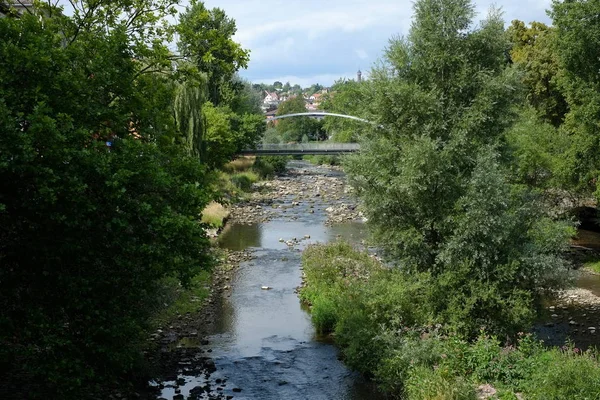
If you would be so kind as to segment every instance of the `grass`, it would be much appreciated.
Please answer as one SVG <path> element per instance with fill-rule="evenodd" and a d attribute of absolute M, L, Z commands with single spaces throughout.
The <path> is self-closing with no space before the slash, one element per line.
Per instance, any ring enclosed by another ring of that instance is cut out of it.
<path fill-rule="evenodd" d="M 213 201 L 202 211 L 202 222 L 210 225 L 216 228 L 221 228 L 223 225 L 225 220 L 230 214 L 229 210 L 219 203 Z"/>
<path fill-rule="evenodd" d="M 154 315 L 151 322 L 153 326 L 157 327 L 164 326 L 172 321 L 179 315 L 191 314 L 200 311 L 204 301 L 208 296 L 210 292 L 209 286 L 211 281 L 211 272 L 205 270 L 193 277 L 189 285 L 186 289 L 180 285 L 178 279 L 174 278 L 165 278 L 161 283 L 162 288 L 161 292 L 161 298 L 157 300 L 159 310 Z"/>
<path fill-rule="evenodd" d="M 244 172 L 250 170 L 254 164 L 256 157 L 254 156 L 242 156 L 224 165 L 223 169 L 225 172 L 232 173 Z"/>
<path fill-rule="evenodd" d="M 593 272 L 598 273 L 600 274 L 600 260 L 592 260 L 594 261 L 589 261 L 585 263 L 584 264 L 584 268 Z"/>

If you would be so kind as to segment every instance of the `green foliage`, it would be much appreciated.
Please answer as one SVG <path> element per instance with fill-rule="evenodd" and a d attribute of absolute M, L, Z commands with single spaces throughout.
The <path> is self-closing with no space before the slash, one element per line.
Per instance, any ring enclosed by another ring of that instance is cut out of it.
<path fill-rule="evenodd" d="M 589 261 L 584 264 L 584 267 L 587 269 L 592 271 L 596 273 L 600 273 L 600 260 L 596 260 L 594 261 Z"/>
<path fill-rule="evenodd" d="M 241 190 L 246 192 L 250 191 L 253 184 L 258 181 L 258 177 L 255 173 L 251 172 L 243 172 L 245 173 L 240 173 L 232 175 L 230 179 L 235 186 Z"/>
<path fill-rule="evenodd" d="M 150 321 L 165 279 L 176 279 L 185 286 L 209 265 L 209 242 L 197 218 L 210 198 L 204 167 L 180 147 L 171 145 L 179 135 L 172 111 L 176 79 L 165 43 L 170 37 L 162 18 L 173 10 L 165 1 L 148 1 L 135 6 L 119 2 L 79 3 L 83 8 L 70 18 L 40 4 L 40 14 L 0 19 L 0 199 L 0 260 L 0 301 L 3 311 L 0 321 L 1 368 L 17 385 L 26 384 L 27 398 L 84 398 L 103 391 L 107 383 L 124 373 L 139 373 Z"/>
<path fill-rule="evenodd" d="M 600 48 L 600 23 L 596 17 L 600 10 L 600 6 L 597 1 L 578 0 L 565 2 L 553 1 L 551 14 L 556 31 L 554 43 L 560 68 L 556 81 L 566 99 L 568 109 L 562 129 L 568 134 L 571 144 L 564 152 L 568 175 L 564 186 L 589 194 L 598 189 L 596 183 L 600 169 L 600 116 L 600 79 L 598 75 L 600 64 L 597 55 Z"/>
<path fill-rule="evenodd" d="M 203 149 L 205 125 L 202 108 L 206 100 L 206 80 L 200 80 L 197 82 L 186 82 L 178 85 L 173 104 L 173 111 L 176 125 L 181 137 L 182 145 L 186 148 L 188 155 L 204 159 Z"/>
<path fill-rule="evenodd" d="M 210 292 L 209 287 L 211 276 L 210 271 L 203 271 L 191 278 L 189 284 L 185 287 L 181 285 L 179 280 L 175 277 L 166 277 L 159 281 L 159 285 L 158 294 L 155 300 L 156 306 L 156 310 L 151 317 L 151 325 L 154 327 L 160 327 L 169 323 L 178 316 L 197 312 L 201 309 L 203 302 L 208 296 Z"/>
<path fill-rule="evenodd" d="M 220 105 L 227 96 L 227 92 L 232 90 L 230 85 L 235 73 L 241 68 L 246 68 L 249 60 L 249 51 L 242 48 L 240 44 L 233 41 L 232 37 L 237 31 L 235 21 L 227 16 L 223 10 L 218 8 L 207 9 L 202 1 L 192 1 L 180 18 L 176 29 L 179 36 L 178 46 L 181 54 L 196 65 L 198 70 L 208 74 L 208 86 L 209 100 L 215 105 Z"/>
<path fill-rule="evenodd" d="M 273 127 L 269 127 L 264 133 L 262 139 L 262 143 L 265 144 L 279 144 L 283 143 L 283 137 L 282 137 L 277 129 Z"/>
<path fill-rule="evenodd" d="M 514 20 L 506 32 L 512 44 L 510 55 L 516 67 L 523 71 L 523 82 L 527 90 L 527 101 L 536 110 L 538 115 L 546 122 L 558 127 L 563 121 L 568 109 L 564 96 L 557 85 L 557 76 L 559 72 L 558 56 L 553 46 L 555 30 L 540 22 L 532 22 L 529 28 L 522 21 Z"/>
<path fill-rule="evenodd" d="M 514 99 L 519 99 L 518 84 L 519 74 L 507 67 L 504 54 L 507 44 L 502 21 L 495 11 L 476 29 L 470 29 L 473 8 L 468 1 L 438 1 L 422 0 L 415 3 L 415 18 L 408 38 L 392 40 L 386 54 L 387 65 L 371 73 L 367 106 L 374 120 L 380 125 L 365 136 L 359 154 L 347 157 L 346 170 L 362 201 L 377 242 L 407 271 L 431 273 L 434 280 L 432 290 L 437 291 L 435 313 L 458 332 L 473 337 L 482 325 L 494 332 L 513 334 L 527 326 L 534 316 L 533 308 L 543 288 L 561 286 L 567 267 L 560 254 L 571 232 L 567 226 L 552 222 L 541 210 L 541 204 L 531 190 L 509 183 L 504 163 L 509 159 L 508 150 L 504 144 L 506 131 L 515 121 Z"/>
<path fill-rule="evenodd" d="M 560 187 L 568 175 L 564 158 L 564 150 L 570 146 L 570 139 L 563 131 L 555 128 L 550 124 L 540 121 L 536 114 L 530 109 L 524 109 L 520 118 L 508 132 L 506 137 L 511 153 L 512 164 L 511 168 L 515 179 L 530 186 L 539 188 Z"/>
<path fill-rule="evenodd" d="M 432 369 L 424 367 L 419 367 L 412 369 L 406 385 L 406 400 L 474 400 L 478 399 L 473 385 L 462 377 L 444 376 L 443 371 L 439 369 Z"/>
<path fill-rule="evenodd" d="M 317 329 L 322 332 L 333 331 L 347 363 L 356 370 L 374 378 L 384 392 L 407 399 L 472 399 L 479 384 L 487 383 L 498 389 L 499 398 L 516 399 L 516 393 L 523 393 L 526 398 L 571 399 L 592 399 L 598 396 L 600 373 L 600 365 L 597 352 L 584 353 L 572 347 L 548 350 L 532 336 L 519 334 L 513 345 L 504 345 L 494 336 L 487 336 L 483 330 L 475 340 L 470 341 L 449 332 L 452 326 L 438 324 L 438 317 L 432 310 L 437 304 L 452 295 L 449 291 L 442 294 L 430 288 L 437 283 L 427 274 L 407 274 L 397 269 L 385 267 L 364 252 L 358 252 L 346 243 L 341 242 L 325 245 L 311 246 L 302 254 L 306 285 L 301 289 L 300 297 L 311 306 L 311 317 Z"/>
<path fill-rule="evenodd" d="M 307 285 L 301 291 L 300 295 L 303 300 L 312 305 L 311 314 L 317 330 L 322 332 L 335 331 L 337 341 L 341 346 L 347 363 L 361 372 L 369 374 L 374 371 L 385 347 L 384 339 L 380 335 L 387 329 L 393 331 L 404 328 L 423 325 L 429 321 L 428 306 L 430 302 L 426 288 L 426 279 L 419 281 L 396 270 L 386 270 L 375 260 L 365 253 L 356 251 L 347 243 L 340 242 L 329 245 L 309 247 L 303 254 L 303 264 Z"/>
<path fill-rule="evenodd" d="M 261 107 L 262 103 L 262 97 L 261 92 L 254 89 L 249 81 L 237 77 L 233 79 L 233 87 L 237 90 L 235 90 L 233 98 L 230 99 L 228 103 L 232 110 L 238 115 L 251 114 L 260 114 L 263 118 L 263 126 L 264 124 L 264 118 Z"/>
<path fill-rule="evenodd" d="M 281 174 L 285 172 L 287 163 L 290 158 L 287 156 L 265 156 L 263 157 L 257 157 L 255 162 L 253 168 L 261 177 L 266 178 L 274 176 L 274 174 Z"/>
<path fill-rule="evenodd" d="M 211 103 L 207 101 L 202 107 L 206 121 L 207 130 L 204 137 L 203 148 L 205 156 L 202 161 L 212 168 L 219 168 L 232 159 L 242 149 L 255 147 L 259 140 L 265 130 L 264 116 L 254 114 L 250 114 L 238 115 L 232 112 L 230 108 L 225 106 L 216 107 Z"/>
<path fill-rule="evenodd" d="M 205 157 L 202 161 L 212 168 L 219 168 L 227 162 L 231 160 L 237 151 L 237 144 L 240 139 L 238 132 L 234 131 L 232 125 L 232 120 L 235 116 L 228 107 L 215 107 L 211 102 L 207 102 L 202 106 L 207 128 L 204 139 L 205 153 Z"/>
<path fill-rule="evenodd" d="M 551 350 L 538 356 L 544 361 L 528 379 L 524 390 L 528 398 L 537 400 L 582 399 L 595 399 L 600 398 L 600 366 L 598 354 L 593 352 L 586 352 L 582 354 L 580 350 L 573 348 L 568 348 L 564 350 Z"/>
<path fill-rule="evenodd" d="M 331 89 L 331 92 L 324 95 L 321 107 L 325 111 L 361 117 L 368 111 L 365 102 L 368 97 L 367 85 L 369 85 L 369 81 L 358 82 L 351 80 L 341 80 L 334 83 Z M 338 142 L 342 143 L 358 141 L 361 132 L 366 129 L 365 123 L 344 118 L 326 116 L 324 119 L 324 129 L 334 142 Z"/>
<path fill-rule="evenodd" d="M 321 121 L 308 117 L 292 117 L 278 120 L 276 127 L 284 142 L 300 142 L 305 134 L 310 139 L 315 140 L 322 137 Z M 305 101 L 302 96 L 295 96 L 281 103 L 277 110 L 277 115 L 283 115 L 295 113 L 303 113 L 307 112 L 305 105 Z"/>

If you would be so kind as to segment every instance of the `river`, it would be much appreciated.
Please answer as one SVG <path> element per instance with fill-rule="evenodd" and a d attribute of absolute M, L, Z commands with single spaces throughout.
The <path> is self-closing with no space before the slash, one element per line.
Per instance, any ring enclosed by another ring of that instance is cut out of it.
<path fill-rule="evenodd" d="M 332 241 L 341 238 L 360 244 L 366 235 L 364 223 L 348 222 L 326 226 L 327 208 L 341 203 L 348 204 L 352 201 L 347 194 L 335 197 L 302 195 L 291 193 L 275 199 L 268 209 L 271 214 L 268 222 L 249 224 L 231 223 L 220 235 L 219 246 L 234 251 L 251 250 L 254 258 L 240 264 L 230 283 L 231 289 L 215 303 L 215 321 L 204 345 L 194 342 L 188 344 L 210 354 L 217 368 L 211 375 L 179 373 L 176 380 L 162 382 L 161 397 L 166 399 L 209 398 L 261 399 L 373 399 L 382 398 L 372 384 L 347 368 L 339 358 L 339 353 L 330 338 L 317 335 L 311 323 L 308 311 L 301 306 L 296 290 L 301 283 L 301 252 L 307 245 Z M 288 175 L 279 179 L 300 182 L 304 189 L 311 189 L 320 177 L 343 178 L 343 174 L 330 168 L 316 167 L 304 162 L 293 161 L 288 164 Z M 285 241 L 294 241 L 290 247 Z"/>

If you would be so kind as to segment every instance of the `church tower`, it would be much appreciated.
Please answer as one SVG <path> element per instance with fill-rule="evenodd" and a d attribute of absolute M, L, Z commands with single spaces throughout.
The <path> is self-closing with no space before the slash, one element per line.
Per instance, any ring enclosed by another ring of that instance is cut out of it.
<path fill-rule="evenodd" d="M 362 72 L 359 70 L 358 69 L 357 76 L 357 82 L 361 83 L 360 82 L 362 81 Z"/>

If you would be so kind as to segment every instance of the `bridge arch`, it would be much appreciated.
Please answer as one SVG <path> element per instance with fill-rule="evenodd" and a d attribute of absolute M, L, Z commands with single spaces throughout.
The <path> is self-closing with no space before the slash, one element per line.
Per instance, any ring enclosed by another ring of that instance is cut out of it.
<path fill-rule="evenodd" d="M 318 111 L 320 112 L 315 112 L 295 113 L 282 115 L 273 117 L 266 120 L 267 123 L 273 121 L 285 118 L 305 116 L 331 116 L 350 119 L 370 124 L 375 125 L 375 123 L 371 121 L 358 117 L 349 115 L 334 113 L 322 112 Z"/>

